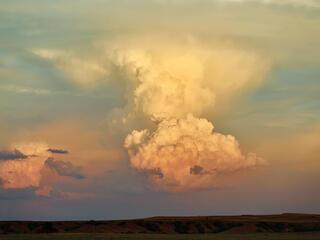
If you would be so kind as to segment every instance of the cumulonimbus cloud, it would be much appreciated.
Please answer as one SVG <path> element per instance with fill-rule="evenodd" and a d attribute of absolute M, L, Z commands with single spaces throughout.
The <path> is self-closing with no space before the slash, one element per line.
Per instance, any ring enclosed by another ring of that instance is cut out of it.
<path fill-rule="evenodd" d="M 154 50 L 131 49 L 117 52 L 116 63 L 126 71 L 129 81 L 136 81 L 132 96 L 136 112 L 141 112 L 157 124 L 156 130 L 152 131 L 147 129 L 134 131 L 126 137 L 124 146 L 128 149 L 131 166 L 145 175 L 154 183 L 163 189 L 171 191 L 183 191 L 201 188 L 207 188 L 220 185 L 217 180 L 221 176 L 229 176 L 237 172 L 255 168 L 266 163 L 263 159 L 252 153 L 245 155 L 241 152 L 238 141 L 232 135 L 224 135 L 213 131 L 213 124 L 200 116 L 205 112 L 209 111 L 222 101 L 230 99 L 243 90 L 257 86 L 268 69 L 268 62 L 260 58 L 254 53 L 230 47 L 206 48 L 200 45 L 192 45 L 185 49 L 178 46 L 170 46 L 166 49 Z"/>
<path fill-rule="evenodd" d="M 210 113 L 217 105 L 219 107 L 243 91 L 254 88 L 260 84 L 269 68 L 269 62 L 253 52 L 248 50 L 217 42 L 209 46 L 199 43 L 194 39 L 186 43 L 182 44 L 173 40 L 163 39 L 148 42 L 138 38 L 131 41 L 124 40 L 109 44 L 105 51 L 104 59 L 109 62 L 104 66 L 112 66 L 112 69 L 106 69 L 105 72 L 111 73 L 115 68 L 127 84 L 126 97 L 128 104 L 126 108 L 128 112 L 145 116 L 155 123 L 156 127 L 154 131 L 149 129 L 135 130 L 126 137 L 124 146 L 128 149 L 131 167 L 136 169 L 161 188 L 170 191 L 180 191 L 217 186 L 217 178 L 222 175 L 228 176 L 242 170 L 253 169 L 266 162 L 254 154 L 244 155 L 240 150 L 238 141 L 232 135 L 224 135 L 213 131 L 213 124 L 202 117 L 206 113 Z M 40 56 L 55 61 L 56 54 L 45 56 L 51 50 L 33 51 Z M 73 56 L 70 65 L 66 65 L 65 70 L 73 66 Z M 63 64 L 69 63 L 65 58 Z M 58 56 L 68 56 L 62 53 Z"/>
<path fill-rule="evenodd" d="M 229 176 L 237 172 L 255 168 L 266 163 L 264 160 L 252 153 L 245 155 L 241 152 L 238 141 L 232 135 L 224 135 L 213 131 L 213 124 L 207 120 L 201 117 L 203 113 L 212 109 L 222 101 L 230 99 L 243 90 L 257 86 L 269 68 L 268 62 L 251 52 L 231 47 L 218 46 L 211 49 L 195 44 L 184 48 L 180 46 L 173 46 L 169 45 L 167 49 L 145 49 L 141 48 L 118 51 L 114 61 L 127 74 L 128 80 L 136 83 L 132 94 L 135 110 L 149 117 L 157 126 L 155 130 L 135 130 L 126 137 L 124 146 L 128 149 L 131 166 L 139 171 L 159 187 L 169 191 L 182 191 L 219 186 L 218 179 L 222 176 Z"/>

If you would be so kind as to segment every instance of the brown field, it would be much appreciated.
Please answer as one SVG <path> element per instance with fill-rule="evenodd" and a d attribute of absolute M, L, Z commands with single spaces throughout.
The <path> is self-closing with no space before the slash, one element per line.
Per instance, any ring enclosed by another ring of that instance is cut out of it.
<path fill-rule="evenodd" d="M 36 234 L 53 233 L 57 234 L 74 233 L 96 233 L 119 234 L 187 234 L 222 233 L 269 233 L 312 232 L 320 231 L 320 215 L 304 214 L 283 214 L 279 215 L 253 215 L 231 216 L 184 217 L 155 217 L 142 219 L 124 220 L 98 221 L 6 221 L 0 222 L 0 239 L 4 239 L 3 236 L 9 234 Z"/>
<path fill-rule="evenodd" d="M 63 233 L 58 234 L 54 233 L 50 234 L 14 234 L 0 235 L 0 240 L 143 240 L 210 240 L 320 240 L 320 232 L 306 232 L 302 233 L 227 233 L 205 234 L 116 234 L 94 233 Z"/>

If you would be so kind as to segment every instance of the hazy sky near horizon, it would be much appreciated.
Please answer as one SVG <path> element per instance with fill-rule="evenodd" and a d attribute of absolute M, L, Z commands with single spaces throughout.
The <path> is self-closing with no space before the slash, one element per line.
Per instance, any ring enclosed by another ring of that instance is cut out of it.
<path fill-rule="evenodd" d="M 255 214 L 293 212 L 319 213 L 320 189 L 320 27 L 320 0 L 97 0 L 87 1 L 55 0 L 2 0 L 0 4 L 0 219 L 111 219 L 145 217 L 160 215 L 206 215 Z"/>

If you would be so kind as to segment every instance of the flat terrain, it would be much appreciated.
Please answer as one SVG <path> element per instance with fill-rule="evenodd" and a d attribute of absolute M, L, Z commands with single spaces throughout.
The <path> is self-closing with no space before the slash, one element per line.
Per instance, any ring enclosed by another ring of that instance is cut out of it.
<path fill-rule="evenodd" d="M 306 233 L 228 233 L 206 234 L 96 234 L 94 233 L 90 234 L 86 233 L 64 234 L 24 234 L 18 235 L 14 234 L 6 235 L 0 235 L 0 240 L 105 240 L 149 240 L 320 240 L 320 232 L 310 232 Z"/>
<path fill-rule="evenodd" d="M 299 239 L 303 240 L 310 239 L 320 239 L 320 215 L 306 214 L 282 214 L 280 215 L 253 215 L 231 216 L 182 217 L 157 217 L 141 219 L 125 220 L 97 221 L 89 220 L 91 221 L 0 221 L 0 240 L 13 239 L 219 239 L 245 239 Z"/>

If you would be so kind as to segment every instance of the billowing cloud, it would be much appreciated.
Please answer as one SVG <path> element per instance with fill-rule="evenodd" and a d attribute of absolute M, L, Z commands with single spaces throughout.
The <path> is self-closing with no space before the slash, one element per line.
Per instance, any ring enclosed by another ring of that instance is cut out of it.
<path fill-rule="evenodd" d="M 12 150 L 14 151 L 8 151 L 6 150 L 0 151 L 0 161 L 20 159 L 24 159 L 28 157 L 28 156 L 25 155 L 18 150 L 16 149 Z"/>
<path fill-rule="evenodd" d="M 51 153 L 47 151 L 48 147 L 45 143 L 36 143 L 27 143 L 17 144 L 12 147 L 17 152 L 21 153 L 21 158 L 16 158 L 10 161 L 0 161 L 0 178 L 2 181 L 2 187 L 6 189 L 13 188 L 17 188 L 38 187 L 40 184 L 41 176 L 40 172 L 47 158 L 51 156 Z M 23 156 L 30 156 L 26 157 Z"/>
<path fill-rule="evenodd" d="M 262 159 L 251 153 L 246 156 L 240 152 L 238 141 L 232 135 L 223 135 L 213 131 L 213 124 L 201 117 L 226 103 L 243 91 L 254 88 L 260 84 L 269 68 L 269 62 L 250 50 L 238 48 L 230 44 L 217 42 L 209 46 L 192 38 L 182 43 L 178 41 L 160 37 L 151 37 L 147 40 L 138 38 L 127 40 L 119 40 L 112 42 L 106 47 L 102 44 L 105 49 L 104 57 L 99 57 L 107 61 L 106 66 L 111 67 L 104 71 L 111 73 L 115 70 L 126 84 L 125 98 L 129 101 L 125 108 L 128 116 L 139 115 L 147 118 L 157 125 L 156 130 L 135 130 L 125 138 L 125 146 L 129 151 L 131 167 L 138 170 L 162 188 L 171 191 L 179 191 L 210 187 L 218 185 L 216 179 L 222 175 L 228 175 L 246 169 L 252 169 L 264 163 Z M 40 56 L 49 59 L 54 59 L 56 54 L 51 55 L 51 50 L 34 51 Z M 74 65 L 72 60 L 69 64 L 64 54 L 59 54 L 65 64 Z M 122 117 L 121 122 L 125 125 L 131 119 Z M 85 85 L 93 79 L 87 79 Z M 73 169 L 70 166 L 62 169 Z"/>
<path fill-rule="evenodd" d="M 70 152 L 68 150 L 58 149 L 49 148 L 48 151 L 52 153 L 61 154 L 67 154 Z"/>
<path fill-rule="evenodd" d="M 269 67 L 268 61 L 260 58 L 259 56 L 251 51 L 239 49 L 232 46 L 224 45 L 218 42 L 213 46 L 208 46 L 202 45 L 193 40 L 180 46 L 179 43 L 165 39 L 153 40 L 153 45 L 146 43 L 132 43 L 128 49 L 116 46 L 111 55 L 111 59 L 115 65 L 121 69 L 126 76 L 128 83 L 132 88 L 128 95 L 129 102 L 133 102 L 137 111 L 140 111 L 152 119 L 157 121 L 165 118 L 172 117 L 181 118 L 190 113 L 196 116 L 200 116 L 205 112 L 212 110 L 216 102 L 232 98 L 238 93 L 244 90 L 256 87 L 261 81 L 265 73 Z M 139 44 L 146 44 L 144 47 Z"/>
<path fill-rule="evenodd" d="M 253 169 L 266 162 L 251 152 L 246 156 L 241 153 L 238 142 L 233 136 L 220 134 L 213 131 L 214 127 L 210 122 L 205 119 L 196 118 L 190 114 L 186 118 L 178 119 L 165 120 L 159 123 L 157 130 L 151 133 L 148 131 L 135 131 L 126 138 L 125 145 L 128 148 L 131 161 L 131 166 L 147 175 L 149 179 L 156 183 L 165 189 L 177 191 L 211 187 L 217 185 L 216 178 L 222 175 L 226 175 L 234 173 L 241 170 Z"/>
<path fill-rule="evenodd" d="M 0 156 L 3 161 L 0 161 L 0 181 L 2 189 L 33 189 L 36 195 L 47 196 L 47 197 L 51 196 L 52 191 L 59 191 L 54 186 L 54 179 L 58 176 L 69 176 L 77 179 L 81 179 L 85 177 L 82 173 L 82 168 L 78 166 L 74 166 L 71 162 L 55 160 L 52 157 L 54 153 L 60 153 L 65 154 L 69 152 L 61 149 L 54 149 L 49 147 L 48 144 L 41 142 L 31 142 L 27 143 L 22 143 L 11 145 L 11 151 L 1 151 Z M 47 178 L 52 178 L 50 183 Z M 50 169 L 54 169 L 53 173 Z"/>
<path fill-rule="evenodd" d="M 154 183 L 163 189 L 171 191 L 182 191 L 200 188 L 206 188 L 221 185 L 217 180 L 223 176 L 228 176 L 242 170 L 253 169 L 266 162 L 251 152 L 246 156 L 241 153 L 238 141 L 232 136 L 213 132 L 213 124 L 201 117 L 206 112 L 210 112 L 215 106 L 231 99 L 242 91 L 257 86 L 261 81 L 269 66 L 267 62 L 252 52 L 237 49 L 231 46 L 222 46 L 217 44 L 216 48 L 208 48 L 194 43 L 184 47 L 168 45 L 166 49 L 146 49 L 131 49 L 117 52 L 115 63 L 125 71 L 129 81 L 136 82 L 132 96 L 136 112 L 140 112 L 150 118 L 157 125 L 156 130 L 152 131 L 145 129 L 140 131 L 135 130 L 126 137 L 124 146 L 128 149 L 132 167 L 148 177 Z"/>
<path fill-rule="evenodd" d="M 46 167 L 47 166 L 54 169 L 60 176 L 68 176 L 79 179 L 85 178 L 85 177 L 82 173 L 82 168 L 78 166 L 75 166 L 70 162 L 59 160 L 55 160 L 52 158 L 48 158 L 45 163 L 46 163 Z"/>

